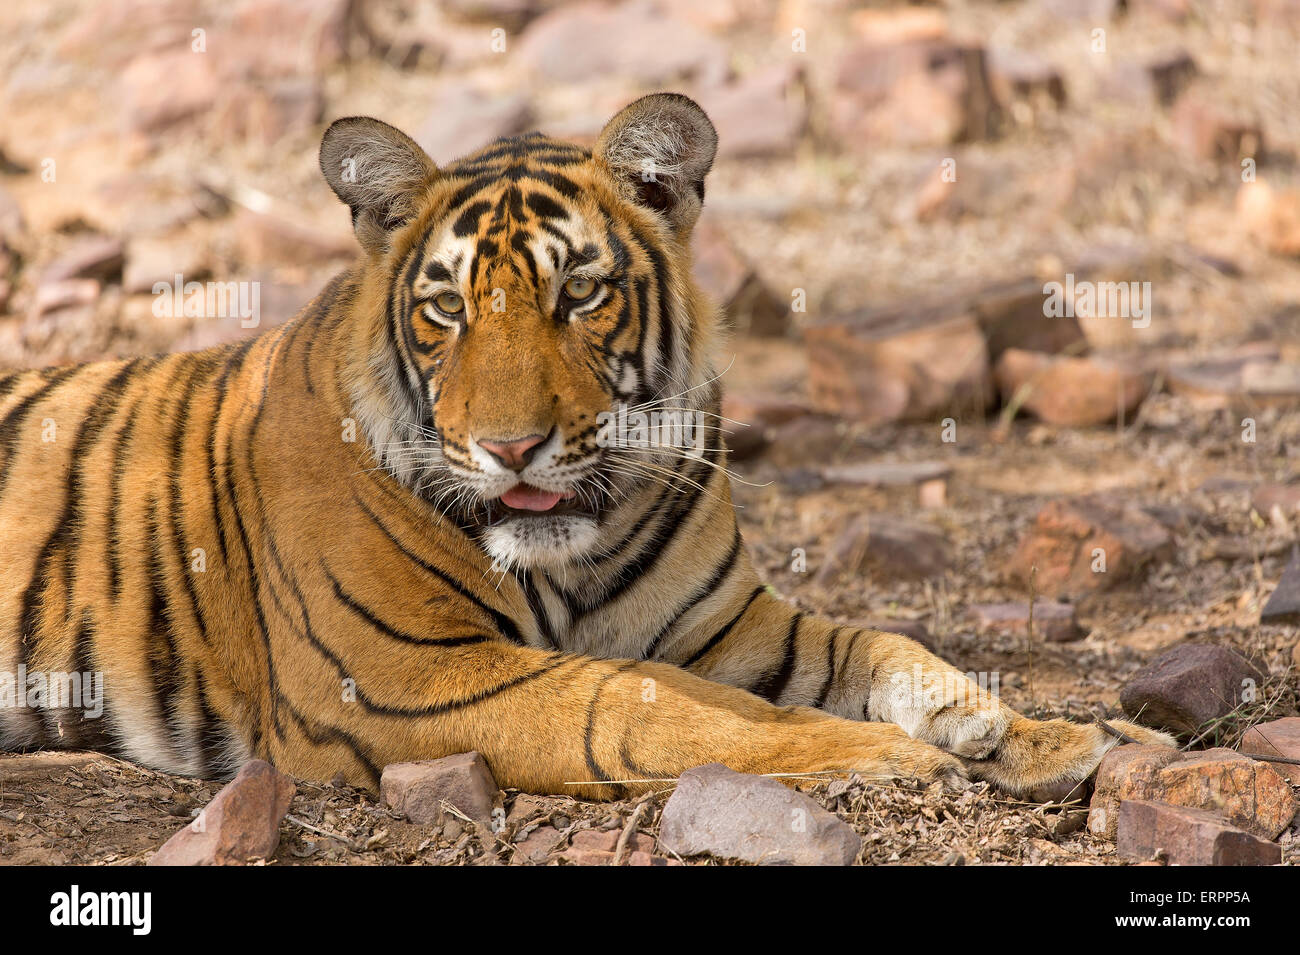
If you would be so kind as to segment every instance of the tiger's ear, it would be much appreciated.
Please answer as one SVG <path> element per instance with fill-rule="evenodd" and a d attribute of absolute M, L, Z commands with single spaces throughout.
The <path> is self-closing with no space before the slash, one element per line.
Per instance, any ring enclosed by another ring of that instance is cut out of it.
<path fill-rule="evenodd" d="M 353 227 L 359 242 L 367 252 L 383 252 L 388 246 L 390 234 L 414 214 L 419 194 L 438 171 L 434 163 L 415 141 L 395 127 L 369 117 L 350 117 L 337 120 L 328 127 L 322 139 L 319 160 L 324 177 L 333 191 L 352 211 Z"/>
<path fill-rule="evenodd" d="M 704 179 L 711 167 L 717 149 L 717 134 L 706 114 L 693 100 L 680 94 L 660 93 L 643 97 L 628 105 L 612 118 L 600 134 L 593 151 L 631 191 L 636 202 L 662 213 L 679 233 L 689 232 L 699 215 L 704 197 Z"/>

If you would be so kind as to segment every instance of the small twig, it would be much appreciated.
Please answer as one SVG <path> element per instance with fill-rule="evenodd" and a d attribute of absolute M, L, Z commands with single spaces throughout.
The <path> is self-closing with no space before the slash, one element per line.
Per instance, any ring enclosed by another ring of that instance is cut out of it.
<path fill-rule="evenodd" d="M 292 815 L 286 814 L 285 819 L 290 822 L 302 828 L 319 835 L 337 840 L 343 843 L 352 851 L 359 851 L 356 847 L 352 840 L 338 833 L 315 826 Z"/>
<path fill-rule="evenodd" d="M 635 806 L 622 831 L 616 844 L 613 859 L 610 865 L 621 866 L 625 850 L 638 825 L 639 821 L 648 799 L 651 794 L 646 794 Z"/>

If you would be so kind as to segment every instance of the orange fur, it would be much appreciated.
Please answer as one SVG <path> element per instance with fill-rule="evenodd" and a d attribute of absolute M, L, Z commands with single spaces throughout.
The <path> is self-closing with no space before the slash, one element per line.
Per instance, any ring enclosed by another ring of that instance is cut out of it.
<path fill-rule="evenodd" d="M 169 771 L 220 775 L 255 755 L 299 776 L 376 786 L 384 764 L 478 749 L 504 786 L 602 797 L 637 788 L 610 781 L 667 776 L 712 760 L 751 772 L 848 771 L 938 779 L 974 773 L 1017 793 L 1086 777 L 1112 742 L 1094 727 L 1026 721 L 911 640 L 804 615 L 764 590 L 739 538 L 720 452 L 614 452 L 597 445 L 597 417 L 619 403 L 686 411 L 716 425 L 720 397 L 710 359 L 718 318 L 691 281 L 689 242 L 713 149 L 712 128 L 689 100 L 651 96 L 617 116 L 592 153 L 538 136 L 500 142 L 441 171 L 401 133 L 371 120 L 344 121 L 327 132 L 321 161 L 331 185 L 351 207 L 365 255 L 292 321 L 245 344 L 195 353 L 18 373 L 0 379 L 0 668 L 104 674 L 107 709 L 93 721 L 71 706 L 0 709 L 0 738 L 7 747 L 100 747 Z M 477 442 L 553 435 L 546 480 L 575 487 L 594 508 L 570 519 L 490 518 L 506 475 Z M 560 289 L 573 269 L 600 269 L 593 306 L 566 301 Z M 653 156 L 665 178 L 646 180 L 628 165 L 641 152 Z M 460 314 L 430 312 L 439 287 L 464 301 Z M 1127 732 L 1151 742 L 1164 737 L 1126 724 Z"/>

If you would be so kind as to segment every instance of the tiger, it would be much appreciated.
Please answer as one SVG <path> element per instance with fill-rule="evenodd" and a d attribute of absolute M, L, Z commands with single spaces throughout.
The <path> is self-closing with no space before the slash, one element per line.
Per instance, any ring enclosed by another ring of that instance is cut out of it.
<path fill-rule="evenodd" d="M 724 317 L 693 281 L 691 241 L 719 140 L 708 115 L 688 96 L 661 92 L 635 100 L 612 117 L 589 148 L 536 133 L 502 138 L 441 168 L 403 131 L 371 117 L 339 118 L 324 131 L 318 158 L 326 184 L 349 209 L 359 256 L 292 319 L 239 341 L 202 350 L 13 372 L 0 379 L 0 662 L 0 741 L 7 752 L 59 747 L 99 751 L 168 773 L 221 780 L 258 758 L 295 777 L 379 790 L 384 766 L 477 750 L 502 788 L 596 799 L 627 798 L 704 763 L 783 778 L 840 774 L 965 786 L 979 780 L 1019 797 L 1080 786 L 1120 738 L 1169 745 L 1169 736 L 1144 726 L 1029 719 L 909 637 L 837 623 L 787 602 L 759 578 L 738 528 L 727 471 L 717 354 Z M 705 441 L 628 440 L 611 423 L 654 412 L 690 417 Z M 103 683 L 93 710 L 71 692 L 80 675 Z M 35 675 L 48 677 L 45 693 L 23 695 Z"/>

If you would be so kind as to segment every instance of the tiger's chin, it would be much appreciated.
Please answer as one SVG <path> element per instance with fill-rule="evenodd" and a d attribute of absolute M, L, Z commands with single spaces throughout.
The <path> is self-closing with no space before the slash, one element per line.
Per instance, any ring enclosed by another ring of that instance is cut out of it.
<path fill-rule="evenodd" d="M 506 572 L 517 568 L 560 567 L 577 563 L 587 557 L 598 543 L 598 525 L 595 516 L 579 513 L 564 513 L 508 517 L 490 525 L 482 532 L 482 544 L 497 566 Z"/>

